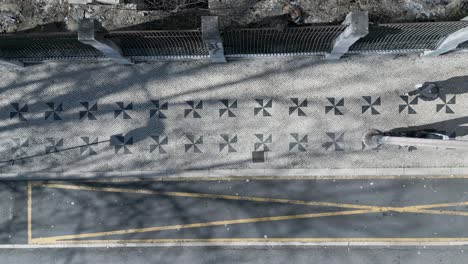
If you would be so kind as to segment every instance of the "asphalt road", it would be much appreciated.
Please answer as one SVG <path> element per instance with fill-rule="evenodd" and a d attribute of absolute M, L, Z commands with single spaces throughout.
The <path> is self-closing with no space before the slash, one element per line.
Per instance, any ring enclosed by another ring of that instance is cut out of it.
<path fill-rule="evenodd" d="M 65 182 L 51 181 L 34 182 L 14 181 L 0 183 L 0 222 L 2 229 L 0 236 L 0 263 L 24 263 L 28 262 L 55 263 L 98 263 L 105 260 L 115 263 L 144 263 L 157 261 L 161 263 L 240 263 L 284 263 L 287 259 L 297 263 L 309 263 L 311 259 L 333 263 L 462 263 L 466 258 L 468 212 L 468 178 L 390 178 L 382 179 L 364 178 L 348 179 L 280 178 L 272 179 L 244 177 L 240 178 L 212 178 L 159 180 L 153 179 L 138 179 L 85 182 L 69 181 Z"/>
<path fill-rule="evenodd" d="M 0 240 L 4 244 L 12 244 L 112 243 L 249 242 L 322 242 L 327 243 L 350 242 L 439 242 L 468 240 L 468 231 L 464 228 L 468 222 L 466 207 L 468 203 L 468 179 L 437 178 L 415 179 L 298 179 L 292 178 L 265 179 L 244 177 L 240 178 L 229 178 L 175 179 L 171 181 L 149 180 L 137 180 L 106 182 L 2 182 L 2 220 L 4 227 Z"/>
<path fill-rule="evenodd" d="M 151 181 L 116 183 L 40 183 L 32 185 L 32 243 L 58 243 L 62 240 L 82 240 L 149 242 L 189 240 L 195 240 L 242 239 L 257 241 L 283 239 L 305 241 L 336 240 L 355 240 L 363 238 L 382 238 L 392 241 L 405 238 L 430 238 L 434 239 L 468 237 L 468 231 L 464 232 L 468 219 L 468 212 L 463 211 L 468 203 L 468 180 L 261 180 L 252 180 L 247 178 L 240 180 L 156 182 Z"/>
<path fill-rule="evenodd" d="M 24 263 L 47 263 L 66 264 L 99 263 L 132 264 L 159 263 L 163 264 L 184 263 L 202 263 L 206 264 L 231 263 L 265 264 L 304 263 L 319 263 L 340 264 L 344 263 L 359 264 L 389 263 L 393 264 L 408 263 L 416 264 L 465 263 L 468 256 L 468 247 L 417 247 L 379 248 L 357 247 L 265 247 L 258 248 L 232 247 L 152 247 L 150 248 L 105 248 L 51 249 L 8 249 L 0 250 L 1 263 L 17 264 Z"/>

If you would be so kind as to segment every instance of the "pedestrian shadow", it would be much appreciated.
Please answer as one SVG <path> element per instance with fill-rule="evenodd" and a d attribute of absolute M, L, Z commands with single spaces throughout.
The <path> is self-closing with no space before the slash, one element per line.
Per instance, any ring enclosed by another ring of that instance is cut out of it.
<path fill-rule="evenodd" d="M 458 118 L 436 122 L 422 125 L 394 128 L 384 133 L 395 136 L 411 136 L 420 131 L 432 132 L 446 135 L 452 138 L 465 136 L 468 135 L 468 117 L 462 117 Z"/>
<path fill-rule="evenodd" d="M 446 80 L 440 81 L 435 81 L 434 83 L 439 87 L 439 91 L 440 95 L 454 95 L 468 93 L 468 75 L 466 76 L 458 76 L 450 78 Z"/>
<path fill-rule="evenodd" d="M 395 128 L 385 132 L 386 134 L 396 136 L 414 136 L 417 132 L 422 131 L 444 134 L 452 138 L 465 136 L 468 135 L 468 117 L 462 117 L 458 118 L 420 125 L 416 126 L 412 126 Z M 427 82 L 424 84 L 435 84 L 438 89 L 438 97 L 443 100 L 446 101 L 449 96 L 458 95 L 468 93 L 468 75 L 466 76 L 458 76 L 440 81 Z M 418 94 L 418 89 L 414 90 L 407 94 L 413 95 Z M 454 98 L 450 100 L 456 100 Z"/>
<path fill-rule="evenodd" d="M 422 90 L 426 85 L 433 84 L 437 87 L 437 93 L 440 98 L 446 98 L 447 95 L 456 95 L 463 94 L 468 92 L 468 76 L 456 76 L 445 80 L 439 81 L 425 82 L 422 87 L 408 92 L 409 95 L 424 94 Z M 435 100 L 437 97 L 427 100 Z M 420 98 L 423 99 L 425 98 Z"/>

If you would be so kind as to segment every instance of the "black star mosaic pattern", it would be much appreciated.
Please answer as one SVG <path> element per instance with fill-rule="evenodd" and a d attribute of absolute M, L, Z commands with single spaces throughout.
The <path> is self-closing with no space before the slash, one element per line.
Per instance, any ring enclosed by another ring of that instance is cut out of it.
<path fill-rule="evenodd" d="M 152 140 L 153 138 L 154 144 L 150 144 L 150 153 L 152 153 L 156 150 L 158 150 L 158 153 L 161 154 L 167 154 L 167 152 L 165 148 L 164 147 L 168 145 L 169 141 L 168 137 L 167 136 L 159 135 L 155 135 L 151 136 Z"/>
<path fill-rule="evenodd" d="M 326 134 L 330 141 L 325 142 L 322 146 L 327 150 L 335 149 L 333 150 L 335 151 L 344 151 L 344 145 L 343 147 L 344 141 L 344 133 L 338 134 L 340 133 L 336 133 L 328 132 Z"/>
<path fill-rule="evenodd" d="M 45 111 L 45 120 L 52 120 L 57 121 L 62 120 L 62 119 L 59 113 L 62 112 L 63 112 L 63 103 L 56 104 L 53 102 L 47 102 L 46 104 L 50 110 Z"/>
<path fill-rule="evenodd" d="M 235 111 L 233 110 L 238 108 L 237 100 L 233 100 L 231 101 L 227 99 L 223 99 L 225 100 L 221 100 L 222 106 L 223 104 L 222 108 L 219 109 L 219 116 L 221 117 L 225 115 L 228 117 L 236 117 Z"/>
<path fill-rule="evenodd" d="M 98 110 L 98 103 L 90 104 L 90 102 L 80 102 L 80 103 L 84 108 L 86 110 L 80 111 L 79 112 L 79 119 L 81 120 L 84 118 L 88 120 L 97 120 L 95 116 L 95 114 Z"/>
<path fill-rule="evenodd" d="M 257 140 L 258 141 L 254 143 L 254 151 L 271 151 L 272 137 L 272 135 L 270 134 L 255 134 L 255 136 Z"/>
<path fill-rule="evenodd" d="M 219 152 L 222 152 L 225 148 L 227 152 L 228 153 L 232 153 L 237 152 L 236 148 L 233 146 L 238 143 L 238 139 L 237 135 L 222 134 L 219 136 L 223 139 L 223 143 L 219 143 Z"/>
<path fill-rule="evenodd" d="M 133 144 L 133 137 L 129 136 L 119 135 L 115 135 L 111 136 L 111 145 L 113 145 L 115 154 L 123 153 L 124 155 L 131 154 L 133 153 L 130 148 Z"/>
<path fill-rule="evenodd" d="M 442 95 L 438 98 L 444 103 L 438 104 L 436 104 L 436 112 L 439 112 L 445 109 L 445 113 L 448 114 L 453 114 L 455 113 L 452 108 L 452 106 L 456 104 L 456 95 L 454 95 L 449 99 L 448 100 L 447 95 Z"/>
<path fill-rule="evenodd" d="M 30 147 L 30 144 L 29 139 L 13 138 L 12 140 L 14 144 L 14 145 L 11 149 L 12 154 L 15 155 L 23 157 L 28 155 L 26 149 Z"/>
<path fill-rule="evenodd" d="M 121 114 L 123 119 L 132 119 L 128 112 L 133 110 L 133 104 L 132 102 L 128 103 L 125 107 L 125 103 L 123 102 L 116 102 L 118 109 L 114 111 L 114 118 L 118 118 Z"/>
<path fill-rule="evenodd" d="M 93 147 L 93 146 L 97 146 L 99 141 L 97 137 L 93 140 L 89 137 L 81 137 L 82 142 L 83 140 L 84 145 L 80 146 L 80 154 L 83 155 L 87 155 L 91 156 L 93 155 L 97 155 L 97 153 Z"/>
<path fill-rule="evenodd" d="M 201 100 L 197 102 L 195 101 L 186 101 L 186 102 L 190 107 L 189 109 L 185 109 L 184 112 L 184 117 L 186 118 L 190 115 L 194 118 L 202 118 L 202 117 L 199 110 L 202 110 L 203 108 L 203 101 Z"/>
<path fill-rule="evenodd" d="M 272 109 L 273 105 L 273 100 L 271 99 L 255 99 L 255 101 L 261 106 L 259 107 L 255 107 L 254 110 L 254 116 L 256 116 L 260 114 L 260 112 L 263 117 L 271 117 L 271 113 L 268 110 Z"/>
<path fill-rule="evenodd" d="M 289 114 L 290 116 L 294 114 L 295 113 L 297 113 L 297 116 L 307 116 L 303 109 L 304 108 L 308 107 L 308 103 L 307 99 L 302 100 L 302 102 L 300 102 L 299 98 L 290 98 L 293 104 L 293 106 L 290 106 L 289 109 Z"/>
<path fill-rule="evenodd" d="M 188 139 L 189 143 L 185 144 L 185 153 L 187 153 L 191 150 L 193 150 L 193 153 L 203 153 L 201 149 L 200 148 L 202 144 L 203 146 L 203 136 L 196 137 L 195 135 L 189 134 L 185 136 Z"/>
<path fill-rule="evenodd" d="M 413 106 L 418 105 L 418 98 L 417 96 L 411 99 L 410 98 L 409 96 L 405 95 L 401 95 L 400 97 L 404 102 L 404 104 L 400 104 L 399 107 L 399 113 L 401 113 L 405 111 L 406 109 L 408 114 L 417 114 L 416 110 L 413 107 Z"/>
<path fill-rule="evenodd" d="M 64 140 L 60 138 L 54 138 L 50 137 L 45 139 L 47 145 L 45 147 L 45 153 L 48 154 L 58 152 L 60 151 L 60 148 L 62 148 L 64 144 Z"/>
<path fill-rule="evenodd" d="M 305 152 L 307 151 L 308 141 L 308 135 L 305 135 L 301 137 L 298 133 L 292 133 L 290 134 L 291 140 L 289 143 L 289 152 Z"/>
<path fill-rule="evenodd" d="M 343 113 L 340 107 L 344 107 L 344 98 L 341 98 L 327 97 L 327 99 L 330 105 L 325 106 L 325 114 L 327 114 L 333 112 L 335 116 L 336 115 L 343 115 Z"/>
<path fill-rule="evenodd" d="M 25 114 L 28 113 L 28 104 L 24 104 L 22 107 L 19 103 L 12 103 L 10 104 L 14 111 L 10 112 L 10 119 L 18 118 L 19 121 L 27 121 Z"/>
<path fill-rule="evenodd" d="M 369 112 L 373 115 L 379 115 L 380 113 L 377 109 L 377 107 L 381 105 L 381 97 L 377 97 L 374 101 L 373 98 L 370 96 L 362 96 L 365 102 L 362 106 L 362 114 L 366 113 L 369 109 Z"/>
<path fill-rule="evenodd" d="M 159 100 L 151 100 L 153 107 L 154 108 L 150 109 L 150 118 L 159 118 L 163 119 L 167 118 L 166 113 L 165 115 L 164 111 L 168 110 L 168 102 L 163 102 Z"/>

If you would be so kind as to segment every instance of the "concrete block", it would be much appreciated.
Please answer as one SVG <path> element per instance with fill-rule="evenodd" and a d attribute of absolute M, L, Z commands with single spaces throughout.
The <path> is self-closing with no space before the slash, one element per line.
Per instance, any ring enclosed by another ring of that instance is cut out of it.
<path fill-rule="evenodd" d="M 379 176 L 397 176 L 404 175 L 405 170 L 403 169 L 405 168 L 377 168 L 376 171 L 376 175 Z"/>
<path fill-rule="evenodd" d="M 212 177 L 227 177 L 232 176 L 232 169 L 211 169 L 213 170 L 209 170 L 209 176 Z"/>
<path fill-rule="evenodd" d="M 404 168 L 404 174 L 410 176 L 417 176 L 421 175 L 428 176 L 450 175 L 452 174 L 452 172 L 450 168 L 437 168 L 422 167 L 418 168 Z"/>
<path fill-rule="evenodd" d="M 113 42 L 104 38 L 104 33 L 97 33 L 96 30 L 97 26 L 96 25 L 97 22 L 93 19 L 83 19 L 79 24 L 78 36 L 78 40 L 83 43 L 91 46 L 102 52 L 105 56 L 114 61 L 120 64 L 134 64 L 130 59 L 123 56 L 121 50 L 119 46 Z"/>
<path fill-rule="evenodd" d="M 217 16 L 202 16 L 202 34 L 203 40 L 209 51 L 210 58 L 212 62 L 218 63 L 222 63 L 226 62 L 222 40 L 219 31 L 219 24 Z"/>
<path fill-rule="evenodd" d="M 355 176 L 375 176 L 377 173 L 377 169 L 375 168 L 357 168 L 353 170 L 355 171 L 354 172 Z"/>
<path fill-rule="evenodd" d="M 326 59 L 332 60 L 339 59 L 348 52 L 350 47 L 357 41 L 361 38 L 367 35 L 369 31 L 368 11 L 360 11 L 358 12 L 352 12 L 348 14 L 343 24 L 347 26 L 344 32 L 342 32 L 334 42 L 333 49 L 330 53 L 325 56 Z"/>
<path fill-rule="evenodd" d="M 462 43 L 468 41 L 468 27 L 465 27 L 449 35 L 443 40 L 439 43 L 436 49 L 431 51 L 427 51 L 423 53 L 423 56 L 428 57 L 435 57 L 454 50 Z"/>
<path fill-rule="evenodd" d="M 466 167 L 452 167 L 451 170 L 451 175 L 458 176 L 462 175 L 463 176 L 468 175 L 468 168 Z"/>

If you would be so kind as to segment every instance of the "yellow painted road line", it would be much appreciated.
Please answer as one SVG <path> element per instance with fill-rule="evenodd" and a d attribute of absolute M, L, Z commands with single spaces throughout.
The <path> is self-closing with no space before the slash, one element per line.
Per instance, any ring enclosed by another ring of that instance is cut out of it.
<path fill-rule="evenodd" d="M 76 190 L 122 193 L 129 193 L 155 195 L 176 196 L 185 197 L 218 199 L 247 201 L 290 204 L 312 206 L 320 206 L 353 209 L 362 209 L 375 210 L 381 212 L 387 212 L 391 211 L 403 213 L 414 213 L 437 214 L 444 214 L 440 212 L 446 212 L 446 214 L 451 215 L 468 216 L 468 215 L 463 212 L 446 211 L 438 210 L 421 210 L 424 209 L 460 206 L 468 205 L 468 202 L 444 203 L 434 204 L 418 205 L 398 207 L 380 206 L 361 205 L 324 202 L 316 202 L 312 201 L 296 200 L 262 197 L 242 196 L 197 193 L 181 192 L 162 192 L 150 190 L 107 187 L 95 187 L 78 185 L 60 184 L 42 184 L 43 187 Z"/>
<path fill-rule="evenodd" d="M 129 193 L 153 195 L 176 196 L 182 197 L 201 198 L 232 200 L 248 201 L 272 203 L 277 203 L 301 205 L 312 206 L 319 206 L 343 208 L 356 209 L 360 209 L 379 210 L 383 212 L 393 211 L 398 212 L 408 212 L 413 213 L 420 212 L 419 209 L 425 209 L 446 207 L 467 206 L 468 202 L 443 203 L 435 204 L 418 205 L 398 207 L 378 206 L 366 205 L 348 204 L 325 202 L 320 202 L 274 198 L 263 197 L 241 196 L 228 195 L 199 193 L 179 192 L 164 192 L 140 189 L 132 189 L 108 187 L 96 187 L 79 185 L 61 184 L 42 184 L 41 186 L 51 188 L 77 190 L 122 193 Z M 426 210 L 427 214 L 430 210 Z"/>
<path fill-rule="evenodd" d="M 32 240 L 32 187 L 30 182 L 28 182 L 27 189 L 27 228 L 28 244 L 30 244 Z"/>
<path fill-rule="evenodd" d="M 461 216 L 468 216 L 468 212 L 456 211 L 438 210 L 429 210 L 419 209 L 414 211 L 417 213 L 432 214 L 444 215 Z"/>
<path fill-rule="evenodd" d="M 380 238 L 328 238 L 323 238 L 249 238 L 226 238 L 186 239 L 136 239 L 118 240 L 114 239 L 106 240 L 70 240 L 56 241 L 62 244 L 115 244 L 138 243 L 149 243 L 147 244 L 155 243 L 172 243 L 176 244 L 189 243 L 246 243 L 252 242 L 253 243 L 271 243 L 278 242 L 286 243 L 290 242 L 305 243 L 319 243 L 336 242 L 340 243 L 367 242 L 384 242 L 391 243 L 414 242 L 419 243 L 442 242 L 459 242 L 468 241 L 468 237 L 464 238 L 457 238 L 459 237 L 449 238 L 444 237 L 442 238 L 391 238 L 386 237 Z M 33 244 L 51 244 L 43 240 L 35 239 Z"/>
<path fill-rule="evenodd" d="M 258 197 L 246 196 L 223 195 L 219 194 L 192 193 L 188 192 L 163 192 L 150 190 L 107 187 L 95 187 L 79 185 L 59 184 L 42 184 L 41 186 L 49 188 L 66 189 L 75 190 L 104 192 L 123 193 L 145 194 L 150 195 L 179 196 L 178 197 L 204 198 L 230 200 L 247 201 L 259 202 L 274 203 L 290 204 L 312 206 L 317 206 L 332 207 L 354 209 L 367 209 L 380 210 L 385 207 L 376 206 L 348 204 L 325 202 L 320 202 L 297 200 Z"/>
<path fill-rule="evenodd" d="M 413 206 L 413 208 L 418 209 L 423 209 L 438 208 L 449 207 L 466 206 L 468 205 L 468 201 L 466 201 L 464 202 L 444 203 L 435 204 L 419 205 Z"/>
<path fill-rule="evenodd" d="M 106 187 L 95 187 L 78 185 L 62 184 L 42 184 L 43 187 L 64 189 L 107 192 L 131 193 L 157 195 L 178 196 L 185 197 L 218 199 L 237 200 L 263 202 L 280 203 L 304 205 L 323 206 L 337 207 L 350 209 L 362 209 L 335 212 L 315 213 L 307 214 L 264 217 L 228 220 L 176 225 L 152 227 L 99 232 L 80 234 L 31 239 L 31 243 L 53 243 L 73 240 L 74 239 L 88 238 L 104 236 L 151 232 L 157 231 L 215 226 L 263 222 L 277 221 L 335 216 L 352 215 L 374 213 L 387 212 L 391 211 L 403 213 L 413 213 L 464 216 L 468 216 L 468 212 L 451 211 L 441 210 L 430 210 L 427 208 L 435 208 L 468 205 L 468 202 L 445 203 L 396 207 L 374 206 L 365 205 L 343 204 L 323 202 L 315 202 L 296 200 L 243 196 L 224 195 L 181 192 L 160 192 L 151 190 L 133 189 Z M 28 185 L 28 211 L 32 203 L 31 190 L 31 185 Z M 28 217 L 28 228 L 30 228 L 30 220 L 31 212 L 29 210 Z"/>
<path fill-rule="evenodd" d="M 216 226 L 240 224 L 266 222 L 300 219 L 307 219 L 314 218 L 338 216 L 353 215 L 375 213 L 380 213 L 382 210 L 351 210 L 345 211 L 306 214 L 263 217 L 228 220 L 217 221 L 196 223 L 165 226 L 118 230 L 79 234 L 58 236 L 39 238 L 32 239 L 31 243 L 46 244 L 69 241 L 78 239 L 89 238 L 104 236 L 119 235 L 154 232 L 158 231 L 177 230 L 191 228 L 209 227 Z M 468 216 L 468 212 L 443 211 L 431 210 L 421 210 L 412 210 L 407 212 L 414 213 L 435 214 L 464 216 Z M 124 241 L 131 244 L 133 240 L 114 240 L 117 241 Z M 91 240 L 82 240 L 76 242 L 87 242 Z M 143 241 L 148 242 L 148 238 Z M 167 239 L 161 239 L 167 242 Z M 109 240 L 101 240 L 105 242 Z"/>
<path fill-rule="evenodd" d="M 153 227 L 130 229 L 109 231 L 79 234 L 37 238 L 33 239 L 33 243 L 53 243 L 60 242 L 64 240 L 68 240 L 77 239 L 98 237 L 102 236 L 121 235 L 152 232 L 158 231 L 171 230 L 206 227 L 230 225 L 252 223 L 267 222 L 300 219 L 304 219 L 324 217 L 351 215 L 373 213 L 375 213 L 379 211 L 367 210 L 347 210 L 349 211 L 344 211 L 320 213 L 316 213 L 293 215 L 289 215 L 265 217 L 251 218 L 228 220 L 195 223 Z"/>

